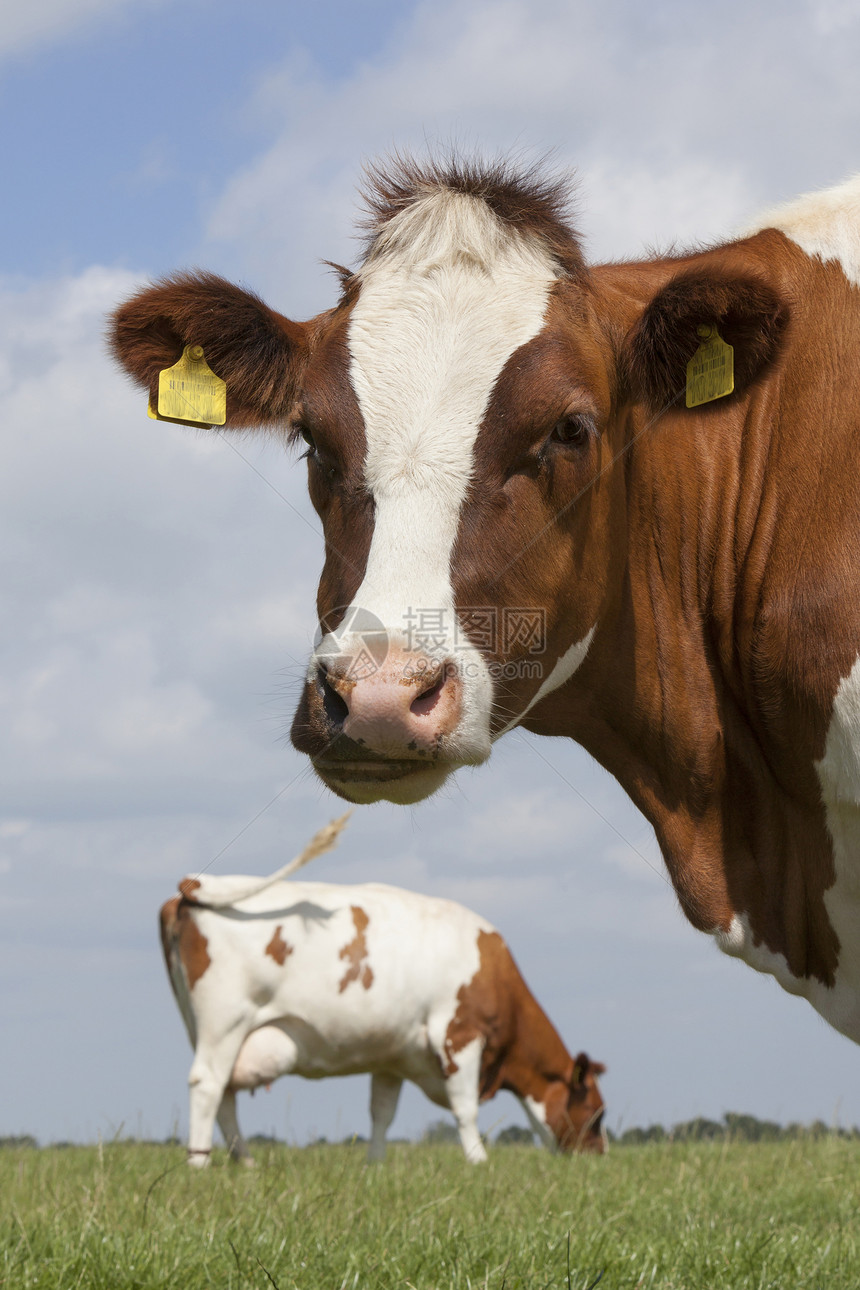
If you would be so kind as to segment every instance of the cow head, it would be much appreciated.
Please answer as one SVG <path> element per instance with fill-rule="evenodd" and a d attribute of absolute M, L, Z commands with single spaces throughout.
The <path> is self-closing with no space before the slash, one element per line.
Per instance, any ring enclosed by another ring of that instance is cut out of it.
<path fill-rule="evenodd" d="M 209 365 L 227 384 L 227 426 L 278 425 L 305 448 L 311 499 L 323 522 L 326 552 L 317 605 L 321 629 L 291 732 L 332 790 L 353 801 L 415 802 L 433 792 L 454 768 L 486 760 L 493 741 L 571 679 L 617 614 L 626 563 L 628 450 L 657 411 L 683 394 L 685 365 L 697 345 L 696 325 L 716 322 L 736 348 L 736 399 L 775 355 L 785 312 L 775 292 L 739 257 L 731 264 L 704 256 L 631 268 L 626 276 L 587 269 L 576 238 L 565 223 L 562 186 L 495 168 L 405 166 L 371 176 L 369 245 L 358 270 L 345 274 L 336 308 L 305 323 L 291 322 L 251 295 L 210 275 L 178 275 L 142 292 L 116 311 L 113 350 L 131 375 L 154 393 L 159 372 L 176 361 L 186 344 L 202 345 Z"/>
<path fill-rule="evenodd" d="M 603 1154 L 606 1145 L 603 1128 L 604 1104 L 596 1077 L 605 1073 L 606 1068 L 603 1063 L 593 1061 L 584 1053 L 579 1053 L 573 1060 L 571 1072 L 566 1080 L 549 1085 L 544 1098 L 544 1110 L 547 1126 L 560 1150 L 567 1153 L 576 1151 Z"/>

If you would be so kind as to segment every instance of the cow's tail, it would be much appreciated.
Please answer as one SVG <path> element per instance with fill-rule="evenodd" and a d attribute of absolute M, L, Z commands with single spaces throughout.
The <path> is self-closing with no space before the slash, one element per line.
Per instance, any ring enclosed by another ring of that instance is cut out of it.
<path fill-rule="evenodd" d="M 337 844 L 339 837 L 352 812 L 348 812 L 342 816 L 332 821 L 317 832 L 299 856 L 267 877 L 255 878 L 240 875 L 232 876 L 222 876 L 202 874 L 196 877 L 187 876 L 179 884 L 180 894 L 189 902 L 215 908 L 228 907 L 263 891 L 274 883 L 290 876 L 317 857 L 333 849 Z"/>
<path fill-rule="evenodd" d="M 169 900 L 161 907 L 159 916 L 161 940 L 169 981 L 191 1041 L 192 1046 L 196 1046 L 196 1023 L 191 1002 L 189 986 L 182 960 L 180 945 L 182 926 L 182 908 L 185 902 L 180 895 Z"/>

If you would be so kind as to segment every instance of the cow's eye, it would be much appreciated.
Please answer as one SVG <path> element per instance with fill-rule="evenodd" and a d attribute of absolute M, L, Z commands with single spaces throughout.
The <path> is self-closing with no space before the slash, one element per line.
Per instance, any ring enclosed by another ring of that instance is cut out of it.
<path fill-rule="evenodd" d="M 563 416 L 556 424 L 550 436 L 551 441 L 570 446 L 584 445 L 590 438 L 593 426 L 589 417 L 580 414 Z"/>
<path fill-rule="evenodd" d="M 303 424 L 299 426 L 299 433 L 312 452 L 316 451 L 316 442 L 308 426 Z"/>

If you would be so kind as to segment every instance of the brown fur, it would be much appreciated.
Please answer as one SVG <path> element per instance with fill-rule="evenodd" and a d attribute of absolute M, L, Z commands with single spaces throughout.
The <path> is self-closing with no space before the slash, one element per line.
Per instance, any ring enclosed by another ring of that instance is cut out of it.
<path fill-rule="evenodd" d="M 227 384 L 227 425 L 233 427 L 287 422 L 294 400 L 298 380 L 307 357 L 308 339 L 306 329 L 268 308 L 258 297 L 210 273 L 201 272 L 173 274 L 129 299 L 113 316 L 109 339 L 113 353 L 130 375 L 149 391 L 153 406 L 157 404 L 158 374 L 176 362 L 187 344 L 202 345 L 208 366 Z"/>
<path fill-rule="evenodd" d="M 190 991 L 211 965 L 207 939 L 200 931 L 191 913 L 189 903 L 180 895 L 166 902 L 160 910 L 160 928 L 163 952 L 169 970 L 172 952 L 175 948 Z"/>
<path fill-rule="evenodd" d="M 374 506 L 361 476 L 366 444 L 361 414 L 349 377 L 349 356 L 346 341 L 347 317 L 341 309 L 325 321 L 304 379 L 302 394 L 296 409 L 297 423 L 302 423 L 313 436 L 316 449 L 308 455 L 308 485 L 312 502 L 323 519 L 326 539 L 325 561 L 318 592 L 318 615 L 325 631 L 334 630 L 361 583 L 373 532 Z M 333 743 L 327 729 L 325 705 L 332 700 L 319 676 L 303 693 L 292 724 L 291 737 L 318 755 L 330 750 Z"/>
<path fill-rule="evenodd" d="M 480 1101 L 488 1101 L 502 1088 L 521 1098 L 528 1097 L 545 1106 L 548 1126 L 562 1149 L 602 1152 L 605 1146 L 600 1130 L 604 1104 L 595 1077 L 606 1070 L 601 1063 L 592 1063 L 584 1052 L 572 1058 L 548 1018 L 530 992 L 501 936 L 496 932 L 478 932 L 479 967 L 474 977 L 458 991 L 458 1007 L 446 1031 L 444 1072 L 447 1076 L 457 1071 L 456 1054 L 476 1038 L 483 1041 L 480 1087 Z"/>
<path fill-rule="evenodd" d="M 264 953 L 270 956 L 279 966 L 283 966 L 288 956 L 293 953 L 293 947 L 288 944 L 281 935 L 282 927 L 279 923 L 268 944 L 266 945 Z"/>
<path fill-rule="evenodd" d="M 631 387 L 655 411 L 675 401 L 685 390 L 687 365 L 701 342 L 696 329 L 701 324 L 716 326 L 722 339 L 734 347 L 734 396 L 741 397 L 753 381 L 764 374 L 777 355 L 788 318 L 788 303 L 764 281 L 723 272 L 719 252 L 701 257 L 695 268 L 682 269 L 651 301 L 629 336 L 626 354 L 626 371 Z"/>
<path fill-rule="evenodd" d="M 369 953 L 365 933 L 370 920 L 364 910 L 356 906 L 350 906 L 356 933 L 355 938 L 339 950 L 339 958 L 347 960 L 350 964 L 339 984 L 339 993 L 343 992 L 351 982 L 359 980 L 364 989 L 369 989 L 373 982 L 373 970 L 364 961 Z"/>

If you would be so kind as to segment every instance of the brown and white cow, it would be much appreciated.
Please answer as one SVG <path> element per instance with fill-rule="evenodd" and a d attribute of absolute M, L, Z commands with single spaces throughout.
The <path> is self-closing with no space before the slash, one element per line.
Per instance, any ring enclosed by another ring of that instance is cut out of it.
<path fill-rule="evenodd" d="M 248 878 L 208 877 L 179 884 L 183 893 L 161 907 L 162 944 L 173 988 L 195 1051 L 191 1072 L 189 1163 L 208 1164 L 216 1116 L 234 1159 L 251 1159 L 236 1118 L 236 1091 L 260 1087 L 287 1073 L 312 1078 L 370 1072 L 372 1133 L 368 1156 L 381 1160 L 404 1078 L 417 1084 L 433 1102 L 453 1111 L 465 1155 L 475 1163 L 487 1158 L 477 1126 L 478 1106 L 504 1088 L 517 1095 L 541 1140 L 555 1149 L 604 1152 L 603 1104 L 596 1078 L 605 1068 L 582 1053 L 572 1058 L 524 981 L 501 935 L 485 920 L 456 903 L 381 885 L 342 886 L 322 883 L 275 882 L 240 900 L 233 891 L 248 885 Z"/>
<path fill-rule="evenodd" d="M 115 316 L 113 348 L 129 372 L 149 389 L 186 344 L 199 344 L 228 387 L 228 426 L 274 425 L 307 442 L 310 493 L 323 523 L 327 550 L 317 608 L 326 633 L 312 660 L 292 734 L 330 788 L 353 801 L 416 801 L 434 791 L 454 768 L 486 759 L 493 740 L 514 726 L 577 740 L 614 774 L 653 825 L 682 908 L 722 949 L 777 977 L 847 1035 L 860 1041 L 860 393 L 860 178 L 768 213 L 745 235 L 701 252 L 589 267 L 567 222 L 558 185 L 497 167 L 402 165 L 372 175 L 368 250 L 332 310 L 304 323 L 289 321 L 243 291 L 209 275 L 178 275 L 136 295 Z M 685 408 L 685 371 L 706 325 L 734 347 L 734 392 L 702 407 Z"/>

